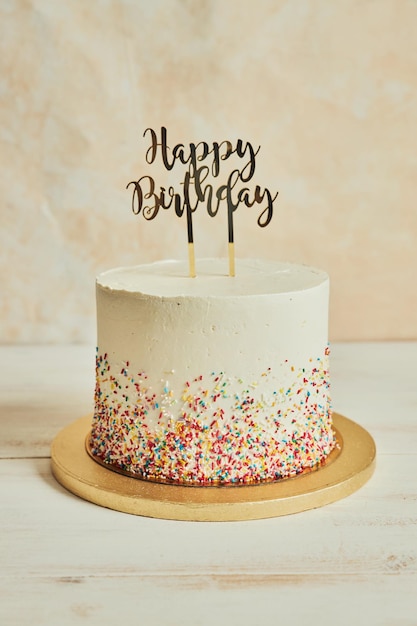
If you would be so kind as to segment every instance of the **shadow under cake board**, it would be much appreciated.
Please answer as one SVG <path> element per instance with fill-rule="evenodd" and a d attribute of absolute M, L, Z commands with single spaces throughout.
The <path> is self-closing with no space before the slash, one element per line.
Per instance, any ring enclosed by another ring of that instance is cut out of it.
<path fill-rule="evenodd" d="M 291 514 L 320 507 L 350 495 L 364 485 L 372 475 L 375 466 L 376 448 L 372 437 L 364 428 L 342 415 L 333 413 L 333 423 L 340 448 L 330 455 L 328 462 L 313 471 L 306 472 L 294 477 L 271 482 L 242 485 L 214 486 L 190 486 L 152 482 L 116 472 L 93 460 L 87 451 L 85 442 L 91 428 L 91 416 L 79 419 L 62 430 L 53 441 L 51 451 L 53 473 L 58 482 L 77 496 L 101 506 L 131 514 L 166 519 L 190 521 L 238 521 L 267 518 Z"/>

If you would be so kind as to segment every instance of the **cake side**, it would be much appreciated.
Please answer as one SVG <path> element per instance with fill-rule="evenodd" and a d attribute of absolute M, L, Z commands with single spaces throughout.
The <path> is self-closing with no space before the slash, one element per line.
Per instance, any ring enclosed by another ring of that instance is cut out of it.
<path fill-rule="evenodd" d="M 240 283 L 219 273 L 191 279 L 178 275 L 178 265 L 170 276 L 166 264 L 153 264 L 151 273 L 147 269 L 123 268 L 105 274 L 97 285 L 98 342 L 95 409 L 91 442 L 93 454 L 102 461 L 145 478 L 178 482 L 210 484 L 272 480 L 293 475 L 322 462 L 334 447 L 329 394 L 327 331 L 329 282 L 326 273 L 302 266 L 249 261 L 236 264 L 242 276 Z"/>

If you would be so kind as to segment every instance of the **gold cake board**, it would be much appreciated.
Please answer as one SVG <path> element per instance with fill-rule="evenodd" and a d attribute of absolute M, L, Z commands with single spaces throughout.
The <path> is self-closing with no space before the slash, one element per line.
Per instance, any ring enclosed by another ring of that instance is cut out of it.
<path fill-rule="evenodd" d="M 52 472 L 59 483 L 77 496 L 104 507 L 131 514 L 165 519 L 195 521 L 237 521 L 266 518 L 291 514 L 320 507 L 350 495 L 364 485 L 373 473 L 376 453 L 374 441 L 368 432 L 350 419 L 336 413 L 333 420 L 340 448 L 330 461 L 316 470 L 304 473 L 298 476 L 273 482 L 248 485 L 210 486 L 184 486 L 152 482 L 120 474 L 105 467 L 94 461 L 87 452 L 85 442 L 91 427 L 91 417 L 81 418 L 63 429 L 54 439 L 51 450 Z"/>

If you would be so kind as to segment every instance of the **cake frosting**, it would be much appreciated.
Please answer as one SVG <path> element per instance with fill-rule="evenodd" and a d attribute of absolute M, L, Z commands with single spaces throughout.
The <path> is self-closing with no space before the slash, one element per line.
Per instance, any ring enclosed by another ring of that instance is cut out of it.
<path fill-rule="evenodd" d="M 249 483 L 282 479 L 322 464 L 335 445 L 330 406 L 328 362 L 328 312 L 329 280 L 326 273 L 314 268 L 287 263 L 236 259 L 236 277 L 227 276 L 227 261 L 223 259 L 203 259 L 196 264 L 197 278 L 189 278 L 187 262 L 166 261 L 145 265 L 113 269 L 99 275 L 96 286 L 98 345 L 97 350 L 95 408 L 89 445 L 91 454 L 99 461 L 143 479 L 188 484 L 211 485 Z"/>

